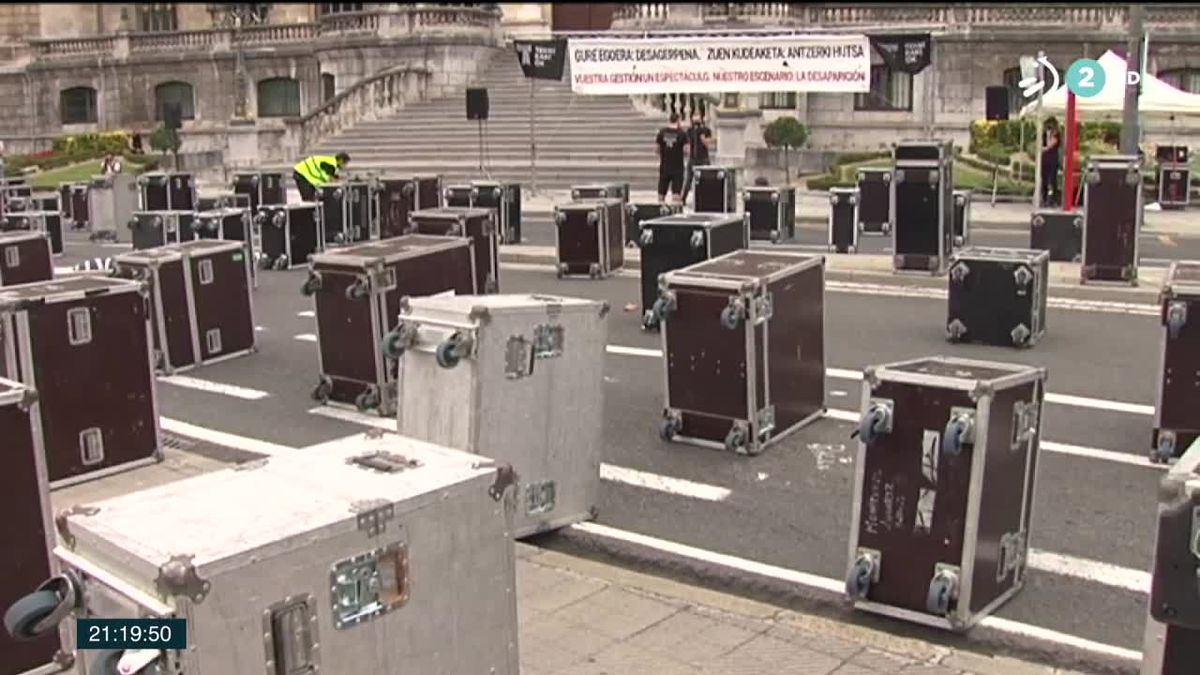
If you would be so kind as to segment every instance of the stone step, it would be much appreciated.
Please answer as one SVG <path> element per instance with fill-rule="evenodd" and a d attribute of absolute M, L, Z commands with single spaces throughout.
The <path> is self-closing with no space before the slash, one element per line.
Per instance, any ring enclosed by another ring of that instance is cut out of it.
<path fill-rule="evenodd" d="M 404 117 L 388 120 L 378 120 L 358 124 L 352 129 L 375 134 L 418 131 L 427 134 L 440 133 L 452 134 L 469 129 L 477 131 L 480 123 L 465 118 L 415 119 Z M 546 119 L 535 119 L 534 125 L 551 130 L 556 126 L 585 131 L 592 134 L 632 132 L 636 133 L 657 132 L 660 127 L 651 121 L 634 119 L 629 120 L 583 117 L 559 117 Z M 528 131 L 529 119 L 510 118 L 489 120 L 485 123 L 485 132 L 493 133 Z"/>

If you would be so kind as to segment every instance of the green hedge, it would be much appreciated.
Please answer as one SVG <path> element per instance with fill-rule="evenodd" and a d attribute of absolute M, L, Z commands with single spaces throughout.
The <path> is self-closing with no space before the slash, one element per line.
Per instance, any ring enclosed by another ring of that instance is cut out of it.
<path fill-rule="evenodd" d="M 102 157 L 108 154 L 118 155 L 129 152 L 131 145 L 131 135 L 125 131 L 114 131 L 116 132 L 90 133 L 62 136 L 55 138 L 52 144 L 52 148 L 55 152 L 88 154 L 93 157 Z"/>
<path fill-rule="evenodd" d="M 885 151 L 878 151 L 874 152 L 854 152 L 841 154 L 835 157 L 831 166 L 837 167 L 864 162 L 872 160 L 891 157 L 891 152 Z"/>

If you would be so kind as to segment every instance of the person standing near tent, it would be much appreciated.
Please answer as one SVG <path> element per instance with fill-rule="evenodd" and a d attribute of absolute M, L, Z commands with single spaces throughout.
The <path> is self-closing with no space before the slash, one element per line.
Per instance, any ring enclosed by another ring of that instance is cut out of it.
<path fill-rule="evenodd" d="M 1059 205 L 1058 177 L 1060 164 L 1061 134 L 1056 118 L 1051 117 L 1046 120 L 1041 150 L 1041 172 L 1042 188 L 1041 201 L 1043 207 Z"/>
<path fill-rule="evenodd" d="M 304 158 L 294 166 L 293 177 L 302 200 L 308 202 L 315 201 L 317 188 L 338 178 L 340 171 L 348 164 L 350 157 L 346 152 L 340 152 L 336 156 L 314 155 Z"/>

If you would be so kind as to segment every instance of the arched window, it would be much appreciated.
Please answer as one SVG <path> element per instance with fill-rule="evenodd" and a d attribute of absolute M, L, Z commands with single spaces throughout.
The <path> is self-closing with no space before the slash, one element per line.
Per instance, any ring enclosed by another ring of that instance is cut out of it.
<path fill-rule="evenodd" d="M 1200 93 L 1200 68 L 1190 67 L 1179 68 L 1161 71 L 1156 76 L 1164 82 L 1182 91 L 1192 93 Z"/>
<path fill-rule="evenodd" d="M 180 120 L 194 120 L 194 94 L 192 85 L 185 82 L 173 81 L 159 84 L 155 88 L 155 120 L 160 121 L 164 119 L 164 108 L 169 105 L 177 105 L 180 112 Z"/>
<path fill-rule="evenodd" d="M 93 123 L 97 122 L 97 92 L 93 87 L 81 86 L 66 89 L 60 92 L 60 115 L 62 124 L 74 124 Z"/>
<path fill-rule="evenodd" d="M 262 118 L 273 117 L 292 117 L 300 115 L 300 87 L 298 81 L 291 78 L 282 77 L 267 79 L 260 81 L 257 86 L 257 99 L 258 117 Z"/>
<path fill-rule="evenodd" d="M 321 73 L 322 97 L 322 103 L 328 102 L 330 100 L 336 95 L 336 82 L 335 75 L 331 73 Z"/>

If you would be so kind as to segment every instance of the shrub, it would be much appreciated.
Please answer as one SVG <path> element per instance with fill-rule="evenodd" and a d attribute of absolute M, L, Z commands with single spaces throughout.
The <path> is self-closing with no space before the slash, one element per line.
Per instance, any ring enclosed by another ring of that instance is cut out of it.
<path fill-rule="evenodd" d="M 803 147 L 808 140 L 808 129 L 794 117 L 779 117 L 767 125 L 763 130 L 763 137 L 766 144 L 771 148 L 784 148 L 785 182 L 790 182 L 790 171 L 788 153 L 790 149 Z"/>
<path fill-rule="evenodd" d="M 125 131 L 114 132 L 90 133 L 62 136 L 55 138 L 52 145 L 54 151 L 66 153 L 76 153 L 87 155 L 91 158 L 97 158 L 109 154 L 122 154 L 129 151 L 131 135 Z"/>

